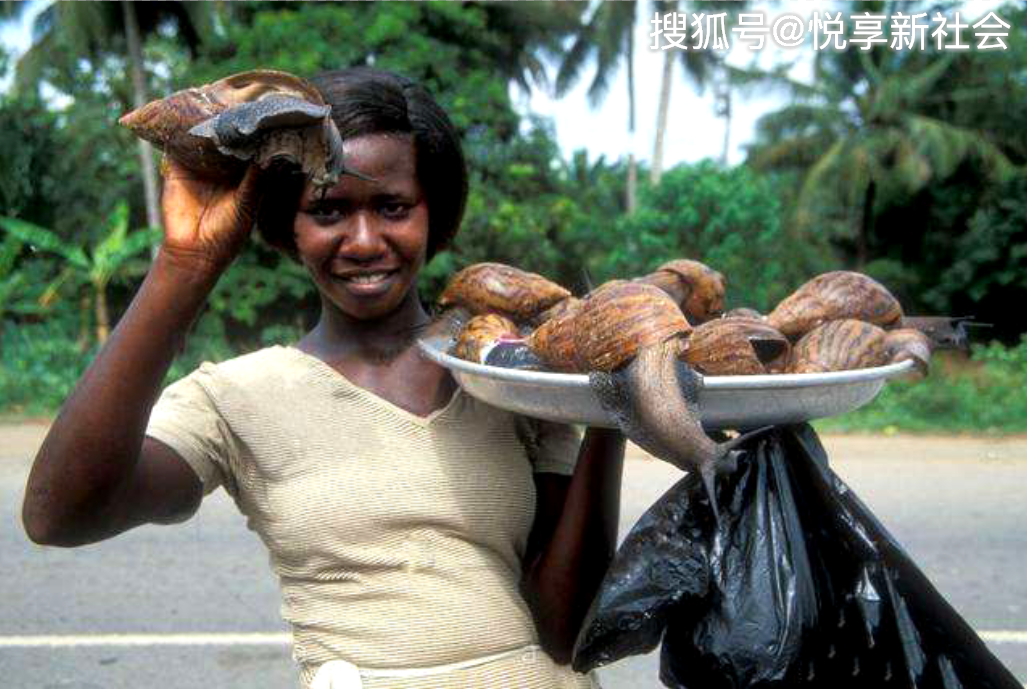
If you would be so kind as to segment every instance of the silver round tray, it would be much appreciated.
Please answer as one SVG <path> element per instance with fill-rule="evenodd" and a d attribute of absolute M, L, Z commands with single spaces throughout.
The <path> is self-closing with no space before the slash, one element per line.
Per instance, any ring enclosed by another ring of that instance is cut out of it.
<path fill-rule="evenodd" d="M 793 374 L 703 377 L 699 395 L 700 419 L 707 430 L 755 428 L 766 425 L 790 424 L 843 414 L 867 404 L 878 394 L 887 379 L 907 373 L 915 366 L 911 360 L 879 367 L 817 374 Z M 468 394 L 494 406 L 526 415 L 553 421 L 607 427 L 615 426 L 590 389 L 587 375 L 524 371 L 477 364 L 447 355 L 452 340 L 448 337 L 436 336 L 419 340 L 418 345 L 427 357 L 450 370 L 457 382 Z"/>

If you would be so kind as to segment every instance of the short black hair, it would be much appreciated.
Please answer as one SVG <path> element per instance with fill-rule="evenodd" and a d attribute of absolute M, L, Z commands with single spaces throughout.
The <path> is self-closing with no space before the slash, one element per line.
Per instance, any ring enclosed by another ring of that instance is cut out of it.
<path fill-rule="evenodd" d="M 425 88 L 404 76 L 366 66 L 324 72 L 310 79 L 332 109 L 331 116 L 343 139 L 382 133 L 403 133 L 412 135 L 416 156 L 416 173 L 427 200 L 429 215 L 428 259 L 447 247 L 459 229 L 465 209 L 468 192 L 468 173 L 459 134 L 447 115 Z M 262 237 L 271 245 L 294 257 L 296 250 L 293 226 L 305 182 L 301 177 L 289 176 L 275 182 L 274 199 L 266 198 L 258 211 L 257 228 Z"/>

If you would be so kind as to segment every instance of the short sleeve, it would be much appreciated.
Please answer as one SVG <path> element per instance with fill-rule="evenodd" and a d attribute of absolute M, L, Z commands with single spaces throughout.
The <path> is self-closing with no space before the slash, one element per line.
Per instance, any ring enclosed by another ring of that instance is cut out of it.
<path fill-rule="evenodd" d="M 195 372 L 166 387 L 151 411 L 146 434 L 173 449 L 195 471 L 202 483 L 205 496 L 221 485 L 234 497 L 237 491 L 229 460 L 233 451 L 232 435 L 227 423 L 218 410 L 217 399 L 216 364 L 204 363 Z"/>
<path fill-rule="evenodd" d="M 518 435 L 527 452 L 535 473 L 555 473 L 569 476 L 573 474 L 581 442 L 582 434 L 575 426 L 526 417 L 518 417 L 517 422 Z"/>

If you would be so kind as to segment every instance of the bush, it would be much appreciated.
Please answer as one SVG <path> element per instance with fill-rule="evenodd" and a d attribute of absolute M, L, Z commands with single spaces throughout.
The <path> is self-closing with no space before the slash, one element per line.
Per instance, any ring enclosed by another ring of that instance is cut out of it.
<path fill-rule="evenodd" d="M 620 220 L 613 232 L 595 238 L 603 250 L 594 253 L 593 271 L 600 280 L 641 275 L 654 270 L 660 263 L 677 258 L 689 258 L 702 261 L 724 274 L 727 280 L 727 307 L 746 306 L 766 311 L 812 275 L 829 268 L 812 252 L 813 241 L 790 236 L 782 224 L 779 195 L 773 183 L 745 166 L 725 168 L 709 160 L 693 165 L 680 165 L 665 173 L 657 187 L 643 187 L 637 212 Z"/>
<path fill-rule="evenodd" d="M 974 346 L 969 360 L 953 357 L 938 357 L 928 377 L 923 380 L 900 380 L 889 382 L 875 400 L 864 408 L 843 416 L 818 422 L 817 428 L 827 431 L 838 431 L 976 433 L 1010 433 L 1027 432 L 1027 336 L 1017 346 L 1007 347 L 997 343 Z"/>
<path fill-rule="evenodd" d="M 72 390 L 85 367 L 95 354 L 95 350 L 83 352 L 79 344 L 80 326 L 72 317 L 50 319 L 40 323 L 20 323 L 4 322 L 0 334 L 2 345 L 0 349 L 0 409 L 7 413 L 44 414 L 55 412 Z"/>

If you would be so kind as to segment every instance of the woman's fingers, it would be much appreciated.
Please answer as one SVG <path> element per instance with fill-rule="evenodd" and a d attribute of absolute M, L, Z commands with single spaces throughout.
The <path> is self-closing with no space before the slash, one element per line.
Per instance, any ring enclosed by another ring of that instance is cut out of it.
<path fill-rule="evenodd" d="M 265 171 L 255 164 L 251 164 L 247 170 L 236 191 L 237 212 L 240 223 L 245 223 L 250 229 L 255 221 L 256 213 L 262 193 L 262 182 L 265 178 Z"/>
<path fill-rule="evenodd" d="M 171 158 L 162 163 L 164 179 L 163 205 L 165 224 L 165 246 L 171 250 L 202 258 L 201 262 L 221 269 L 233 260 L 245 242 L 253 226 L 261 192 L 261 169 L 251 165 L 239 181 L 228 182 L 203 178 Z"/>

